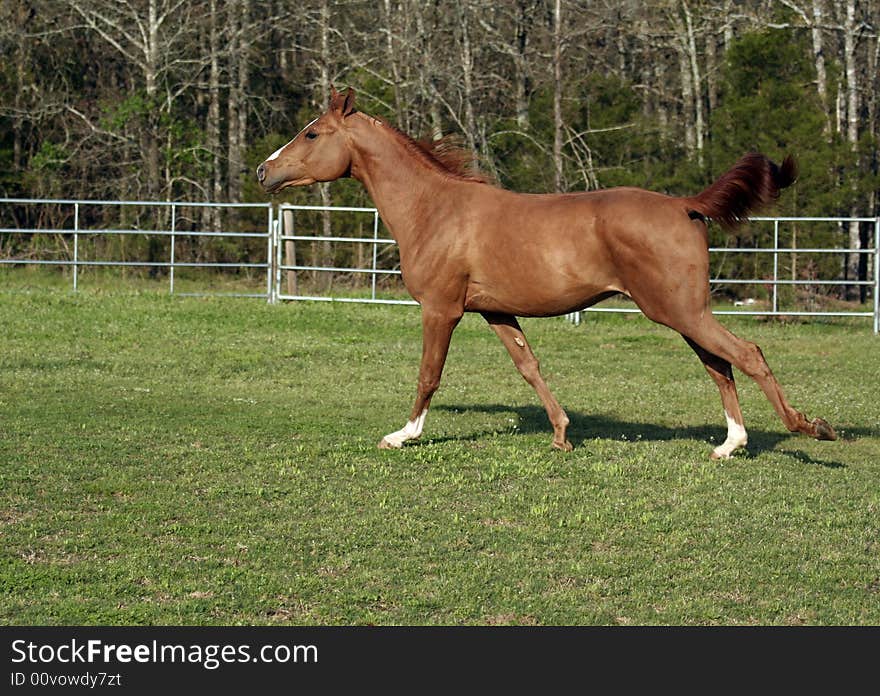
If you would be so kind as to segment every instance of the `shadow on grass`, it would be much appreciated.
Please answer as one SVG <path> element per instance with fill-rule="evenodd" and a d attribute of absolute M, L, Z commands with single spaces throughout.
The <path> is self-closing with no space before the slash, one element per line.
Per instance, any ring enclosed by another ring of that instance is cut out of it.
<path fill-rule="evenodd" d="M 602 414 L 585 415 L 577 412 L 567 411 L 570 422 L 567 436 L 575 447 L 581 446 L 586 441 L 594 439 L 657 441 L 668 441 L 682 439 L 701 440 L 713 445 L 721 443 L 726 435 L 725 425 L 717 425 L 670 427 L 656 424 L 628 422 Z M 453 404 L 437 404 L 433 408 L 450 412 L 462 413 L 473 411 L 493 414 L 500 413 L 514 413 L 518 415 L 517 433 L 546 433 L 549 441 L 553 432 L 543 408 L 535 405 L 514 406 L 494 404 L 459 405 Z M 781 442 L 805 436 L 784 431 L 766 431 L 749 429 L 748 457 L 753 457 L 762 452 L 773 450 L 792 457 L 804 463 L 831 468 L 845 468 L 846 464 L 828 460 L 818 460 L 799 450 L 776 449 Z M 880 431 L 869 428 L 845 428 L 842 439 L 851 440 L 864 436 L 880 436 Z M 485 430 L 458 437 L 432 438 L 432 442 L 475 440 L 493 434 L 498 430 Z"/>

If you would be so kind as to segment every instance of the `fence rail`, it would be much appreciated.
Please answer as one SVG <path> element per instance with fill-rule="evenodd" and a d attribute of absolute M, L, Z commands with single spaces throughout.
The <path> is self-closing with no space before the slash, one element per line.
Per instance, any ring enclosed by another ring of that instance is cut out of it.
<path fill-rule="evenodd" d="M 73 289 L 78 290 L 80 269 L 94 267 L 167 268 L 169 292 L 175 293 L 175 269 L 250 269 L 265 273 L 265 291 L 250 293 L 195 292 L 178 294 L 219 294 L 263 298 L 270 302 L 282 300 L 307 300 L 412 305 L 414 300 L 379 297 L 379 279 L 402 276 L 396 263 L 380 265 L 379 248 L 391 249 L 397 245 L 394 239 L 379 235 L 380 219 L 377 209 L 369 207 L 315 206 L 263 203 L 234 203 L 0 198 L 0 213 L 10 206 L 61 206 L 70 208 L 71 226 L 24 227 L 16 224 L 0 226 L 0 240 L 11 235 L 70 235 L 73 249 L 58 247 L 66 256 L 58 259 L 0 258 L 0 267 L 16 265 L 58 266 L 71 268 Z M 713 275 L 710 285 L 769 286 L 768 308 L 715 310 L 715 314 L 762 316 L 837 317 L 872 317 L 874 334 L 880 331 L 880 217 L 755 217 L 750 220 L 755 224 L 772 223 L 772 245 L 749 248 L 709 247 L 712 257 L 729 254 L 772 255 L 772 275 L 762 278 L 728 278 Z M 873 304 L 871 311 L 785 309 L 780 307 L 780 287 L 845 286 L 870 288 Z M 872 248 L 830 247 L 780 245 L 780 226 L 791 223 L 870 224 L 873 230 Z M 780 256 L 785 255 L 830 255 L 865 255 L 870 279 L 860 280 L 837 277 L 780 278 Z M 101 236 L 144 236 L 168 239 L 168 256 L 163 259 L 136 260 L 114 259 L 87 259 L 81 257 L 80 241 Z M 203 239 L 262 239 L 265 256 L 255 261 L 229 262 L 179 259 L 177 255 L 180 237 Z M 180 211 L 206 208 L 218 211 L 236 210 L 265 211 L 265 223 L 250 232 L 239 229 L 183 229 L 178 223 Z M 103 228 L 82 225 L 82 208 L 107 208 L 117 206 L 164 210 L 164 223 L 148 229 L 122 226 Z M 332 214 L 350 214 L 366 217 L 373 236 L 353 236 L 306 234 L 297 231 L 297 215 Z M 370 278 L 367 296 L 299 292 L 296 280 L 300 273 L 326 273 Z M 368 265 L 362 268 L 335 264 L 329 261 L 296 262 L 297 245 L 361 244 L 369 249 Z M 587 307 L 586 312 L 638 313 L 635 307 Z M 580 321 L 581 312 L 567 316 L 576 323 Z"/>

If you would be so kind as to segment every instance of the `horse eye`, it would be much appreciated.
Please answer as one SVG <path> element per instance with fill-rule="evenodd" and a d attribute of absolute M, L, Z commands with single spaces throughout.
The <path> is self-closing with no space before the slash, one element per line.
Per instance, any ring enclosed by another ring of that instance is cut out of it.
<path fill-rule="evenodd" d="M 314 132 L 308 132 L 305 137 L 308 139 L 313 140 L 318 137 L 318 134 Z"/>

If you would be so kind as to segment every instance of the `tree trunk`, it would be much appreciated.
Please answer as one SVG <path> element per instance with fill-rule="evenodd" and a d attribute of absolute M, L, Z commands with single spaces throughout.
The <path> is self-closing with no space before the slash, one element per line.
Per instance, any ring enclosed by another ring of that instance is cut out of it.
<path fill-rule="evenodd" d="M 654 82 L 658 85 L 661 92 L 656 98 L 656 112 L 659 130 L 663 141 L 665 141 L 669 138 L 670 130 L 670 120 L 664 88 L 668 83 L 666 65 L 662 60 L 654 61 L 653 70 L 653 76 Z"/>
<path fill-rule="evenodd" d="M 727 20 L 724 25 L 723 34 L 723 49 L 725 53 L 729 48 L 734 39 L 734 28 L 733 21 L 731 18 L 733 14 L 733 0 L 725 0 L 723 15 Z"/>
<path fill-rule="evenodd" d="M 691 51 L 690 42 L 692 33 L 689 29 L 690 21 L 689 9 L 685 0 L 681 0 L 681 14 L 676 7 L 672 12 L 672 22 L 675 35 L 675 45 L 678 56 L 681 85 L 682 118 L 684 130 L 684 140 L 685 148 L 688 158 L 692 159 L 697 153 L 697 136 L 695 89 L 694 79 L 695 75 L 692 56 L 695 51 Z M 682 21 L 682 13 L 686 16 L 687 23 Z"/>
<path fill-rule="evenodd" d="M 867 83 L 866 87 L 868 92 L 867 111 L 867 123 L 866 130 L 876 139 L 878 135 L 878 115 L 877 111 L 878 73 L 880 66 L 880 37 L 874 37 L 874 50 L 868 50 L 867 76 Z M 876 260 L 874 254 L 861 254 L 863 266 L 860 266 L 860 277 L 864 279 L 875 278 L 879 269 L 874 267 Z M 880 216 L 880 191 L 876 187 L 871 190 L 868 199 L 868 207 L 864 214 L 872 216 Z M 872 248 L 872 242 L 875 246 L 879 241 L 875 238 L 877 227 L 871 223 L 864 223 L 868 229 L 863 231 L 863 248 Z M 880 167 L 880 152 L 876 146 L 872 151 L 870 158 L 869 168 L 876 181 Z M 860 299 L 864 303 L 867 298 L 868 286 L 860 286 Z"/>
<path fill-rule="evenodd" d="M 384 24 L 386 61 L 391 73 L 391 87 L 393 95 L 396 124 L 406 132 L 408 125 L 401 97 L 400 59 L 397 49 L 397 43 L 395 39 L 395 30 L 393 20 L 394 14 L 391 0 L 383 0 L 382 5 Z"/>
<path fill-rule="evenodd" d="M 531 89 L 527 54 L 530 31 L 532 23 L 532 12 L 528 2 L 520 0 L 517 4 L 517 11 L 514 29 L 515 33 L 515 51 L 513 55 L 513 61 L 516 123 L 519 128 L 525 130 L 529 128 L 529 96 Z"/>
<path fill-rule="evenodd" d="M 464 120 L 466 132 L 465 136 L 468 148 L 472 151 L 477 152 L 477 126 L 473 103 L 473 58 L 470 39 L 469 18 L 470 11 L 466 4 L 468 0 L 457 0 L 459 39 L 459 57 L 462 74 L 462 97 L 464 113 Z"/>
<path fill-rule="evenodd" d="M 811 34 L 817 80 L 817 90 L 822 107 L 825 120 L 824 129 L 826 135 L 830 134 L 831 124 L 829 110 L 827 82 L 827 75 L 824 52 L 824 43 L 822 30 L 823 18 L 823 5 L 822 0 L 812 0 L 812 11 Z"/>
<path fill-rule="evenodd" d="M 229 42 L 230 48 L 228 65 L 229 75 L 229 98 L 227 108 L 227 140 L 226 155 L 227 165 L 226 180 L 227 200 L 231 203 L 239 203 L 241 199 L 241 179 L 244 168 L 243 156 L 242 152 L 247 134 L 247 110 L 248 52 L 249 42 L 244 38 L 248 26 L 249 0 L 229 0 L 229 18 L 227 25 L 231 36 Z"/>
<path fill-rule="evenodd" d="M 145 83 L 145 91 L 147 96 L 148 110 L 147 127 L 144 134 L 146 141 L 147 192 L 149 200 L 158 200 L 160 196 L 160 175 L 158 97 L 158 56 L 159 44 L 158 37 L 159 19 L 157 13 L 157 0 L 149 0 L 148 9 L 148 33 L 145 49 L 144 63 Z"/>
<path fill-rule="evenodd" d="M 693 89 L 692 74 L 686 53 L 680 47 L 679 54 L 679 68 L 681 80 L 682 106 L 682 113 L 684 132 L 684 139 L 685 149 L 688 157 L 692 158 L 696 149 L 696 138 L 694 121 L 693 102 Z"/>
<path fill-rule="evenodd" d="M 554 170 L 554 186 L 557 193 L 565 190 L 562 149 L 564 126 L 562 107 L 562 63 L 564 48 L 562 32 L 562 11 L 561 0 L 555 0 L 553 16 L 553 108 L 554 134 L 553 152 Z"/>
<path fill-rule="evenodd" d="M 156 0 L 150 0 L 148 7 L 148 33 L 145 49 L 144 69 L 145 73 L 145 89 L 147 97 L 147 126 L 144 133 L 146 140 L 147 200 L 160 200 L 161 195 L 160 188 L 160 153 L 159 148 L 160 126 L 158 90 L 158 34 L 159 22 L 157 11 Z M 148 236 L 148 261 L 157 261 L 160 254 L 160 244 L 156 237 Z M 156 278 L 161 272 L 160 266 L 152 266 L 149 271 L 150 278 Z M 159 211 L 155 225 L 162 227 L 163 211 Z"/>
<path fill-rule="evenodd" d="M 217 0 L 210 0 L 209 13 L 209 74 L 208 79 L 209 101 L 206 128 L 206 143 L 210 154 L 212 166 L 212 174 L 210 191 L 212 201 L 217 202 L 222 201 L 222 166 L 220 152 L 220 59 L 219 55 L 220 33 L 218 23 Z M 215 208 L 205 208 L 205 222 L 213 231 L 219 231 L 221 223 L 219 209 Z"/>
<path fill-rule="evenodd" d="M 230 191 L 230 202 L 241 202 L 241 177 L 245 170 L 245 157 L 249 116 L 248 89 L 250 76 L 249 67 L 249 52 L 251 41 L 247 34 L 251 26 L 250 22 L 251 8 L 250 0 L 240 0 L 241 21 L 238 42 L 238 84 L 237 95 L 239 102 L 237 114 L 238 118 L 238 129 L 237 158 L 230 163 L 230 167 L 235 166 L 237 175 L 235 179 L 234 194 Z"/>
<path fill-rule="evenodd" d="M 418 40 L 418 76 L 420 96 L 423 103 L 427 105 L 428 120 L 431 137 L 438 140 L 442 135 L 442 121 L 434 82 L 435 76 L 435 63 L 431 50 L 431 45 L 424 13 L 427 8 L 424 3 L 416 2 L 413 8 L 415 17 Z"/>
<path fill-rule="evenodd" d="M 328 0 L 322 0 L 320 8 L 320 83 L 319 87 L 321 91 L 319 102 L 322 106 L 322 110 L 326 110 L 329 106 L 329 96 L 331 84 L 330 73 L 330 50 L 329 46 L 330 24 L 330 6 Z M 331 266 L 332 242 L 324 241 L 321 248 L 321 266 Z M 324 210 L 321 215 L 322 221 L 322 235 L 329 238 L 332 234 L 331 215 L 329 210 Z M 320 183 L 319 188 L 322 206 L 332 206 L 332 200 L 328 183 Z M 333 282 L 333 272 L 325 272 L 323 285 L 325 292 L 329 292 Z"/>
<path fill-rule="evenodd" d="M 812 0 L 809 10 L 797 4 L 792 0 L 780 0 L 782 4 L 796 12 L 810 31 L 813 55 L 813 60 L 816 73 L 816 86 L 823 112 L 824 120 L 824 131 L 826 135 L 830 134 L 831 124 L 827 87 L 827 75 L 824 52 L 824 39 L 823 35 L 824 13 L 823 0 Z"/>
<path fill-rule="evenodd" d="M 846 14 L 844 28 L 844 57 L 846 81 L 846 138 L 853 153 L 857 153 L 859 132 L 858 125 L 859 89 L 856 56 L 856 48 L 858 27 L 855 14 L 855 8 L 856 0 L 846 0 Z M 846 271 L 846 278 L 854 280 L 859 278 L 859 254 L 854 253 L 848 255 Z M 861 238 L 858 222 L 849 222 L 849 248 L 854 249 L 860 248 Z M 854 290 L 857 286 L 848 286 L 847 299 L 854 299 L 857 294 Z M 859 214 L 858 206 L 854 204 L 850 210 L 850 215 L 854 217 Z M 854 188 L 855 183 L 854 176 L 851 184 Z"/>
<path fill-rule="evenodd" d="M 710 31 L 707 36 L 706 41 L 706 78 L 707 90 L 708 112 L 707 116 L 711 117 L 711 113 L 717 108 L 719 91 L 717 78 L 718 70 L 717 41 L 717 35 Z"/>
<path fill-rule="evenodd" d="M 682 0 L 682 6 L 685 17 L 685 26 L 687 34 L 687 41 L 686 45 L 693 81 L 693 90 L 692 94 L 694 114 L 695 145 L 698 162 L 701 172 L 704 168 L 704 120 L 701 79 L 696 43 L 696 39 L 691 12 L 686 0 Z"/>
<path fill-rule="evenodd" d="M 16 49 L 16 87 L 14 97 L 14 109 L 15 113 L 12 119 L 13 141 L 13 148 L 12 169 L 17 172 L 21 170 L 23 161 L 22 156 L 23 128 L 24 118 L 23 98 L 25 85 L 25 78 L 26 48 L 30 43 L 22 42 Z"/>

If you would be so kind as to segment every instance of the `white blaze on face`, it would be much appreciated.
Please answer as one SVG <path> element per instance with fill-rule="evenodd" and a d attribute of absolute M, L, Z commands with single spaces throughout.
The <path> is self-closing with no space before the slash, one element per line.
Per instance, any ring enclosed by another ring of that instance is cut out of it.
<path fill-rule="evenodd" d="M 266 161 L 271 161 L 276 159 L 284 149 L 288 146 L 303 132 L 312 126 L 318 119 L 316 118 L 308 124 L 298 133 L 296 137 L 266 158 Z"/>
<path fill-rule="evenodd" d="M 415 420 L 410 420 L 402 429 L 386 435 L 383 439 L 388 445 L 394 448 L 400 448 L 406 441 L 419 438 L 422 432 L 428 408 L 425 408 Z"/>
<path fill-rule="evenodd" d="M 713 457 L 717 459 L 728 459 L 735 450 L 747 444 L 747 434 L 743 425 L 738 423 L 725 411 L 725 417 L 727 421 L 728 429 L 727 437 L 724 443 L 713 450 Z"/>
<path fill-rule="evenodd" d="M 268 157 L 267 157 L 266 161 L 271 161 L 276 159 L 280 154 L 290 143 L 287 143 L 287 144 L 281 147 L 273 153 Z"/>

